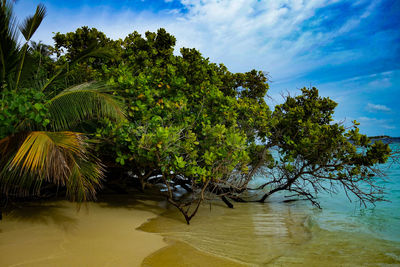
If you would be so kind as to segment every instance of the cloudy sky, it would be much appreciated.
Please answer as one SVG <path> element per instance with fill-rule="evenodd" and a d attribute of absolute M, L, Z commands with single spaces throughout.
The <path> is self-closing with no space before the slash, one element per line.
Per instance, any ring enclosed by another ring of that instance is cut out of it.
<path fill-rule="evenodd" d="M 36 5 L 40 2 L 46 5 L 48 14 L 34 38 L 48 44 L 52 44 L 52 32 L 68 32 L 85 25 L 97 28 L 113 39 L 122 38 L 134 30 L 143 33 L 148 30 L 154 31 L 162 27 L 177 37 L 177 47 L 193 47 L 199 49 L 204 56 L 217 63 L 224 63 L 232 72 L 242 72 L 254 69 L 266 71 L 270 76 L 270 94 L 274 100 L 271 104 L 282 103 L 282 94 L 298 94 L 301 87 L 316 86 L 322 95 L 330 97 L 339 103 L 335 117 L 337 121 L 348 123 L 355 119 L 361 123 L 360 130 L 369 135 L 377 135 L 386 134 L 400 137 L 400 21 L 398 17 L 400 13 L 400 1 L 396 0 L 215 0 L 131 0 L 112 1 L 96 0 L 71 1 L 49 0 L 19 0 L 15 7 L 15 13 L 21 21 L 25 16 L 34 12 Z"/>

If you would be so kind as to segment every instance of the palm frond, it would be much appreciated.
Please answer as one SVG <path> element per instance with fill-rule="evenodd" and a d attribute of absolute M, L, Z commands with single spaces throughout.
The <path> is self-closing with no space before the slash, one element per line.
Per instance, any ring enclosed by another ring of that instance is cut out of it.
<path fill-rule="evenodd" d="M 36 11 L 34 15 L 27 17 L 24 21 L 19 27 L 20 30 L 26 41 L 28 42 L 31 38 L 40 25 L 46 15 L 46 9 L 44 5 L 43 4 L 39 4 L 36 9 Z"/>
<path fill-rule="evenodd" d="M 104 169 L 100 164 L 89 161 L 82 161 L 77 158 L 77 164 L 72 167 L 71 174 L 68 179 L 66 184 L 67 192 L 67 197 L 73 201 L 82 202 L 95 199 L 96 191 L 97 188 L 100 188 L 102 179 L 98 178 L 103 176 Z"/>
<path fill-rule="evenodd" d="M 24 37 L 26 41 L 22 49 L 22 55 L 16 79 L 15 87 L 17 90 L 20 80 L 22 71 L 24 64 L 26 54 L 29 46 L 28 43 L 31 38 L 37 29 L 40 25 L 45 16 L 46 12 L 46 9 L 44 5 L 40 4 L 39 4 L 34 15 L 26 18 L 23 24 L 19 26 L 19 28 Z"/>
<path fill-rule="evenodd" d="M 0 140 L 0 155 L 4 156 L 7 152 L 8 148 L 7 150 L 9 144 L 10 138 L 9 136 L 6 137 Z M 3 156 L 1 159 L 0 157 L 0 164 L 2 159 L 3 161 Z"/>
<path fill-rule="evenodd" d="M 95 58 L 104 58 L 111 57 L 112 53 L 106 48 L 102 47 L 98 47 L 98 44 L 94 43 L 90 45 L 74 59 L 70 62 L 66 62 L 65 64 L 60 67 L 56 74 L 53 75 L 46 83 L 42 88 L 42 91 L 45 91 L 51 83 L 55 80 L 62 74 L 71 67 L 83 61 L 84 59 L 92 57 Z"/>
<path fill-rule="evenodd" d="M 101 84 L 95 83 L 85 83 L 80 85 L 69 88 L 65 90 L 50 100 L 48 107 L 49 112 L 52 119 L 52 125 L 55 130 L 61 130 L 70 128 L 81 122 L 95 118 L 101 118 L 106 117 L 116 121 L 120 121 L 125 117 L 122 102 L 118 101 L 113 95 L 109 94 L 108 89 Z"/>
<path fill-rule="evenodd" d="M 17 26 L 16 20 L 13 14 L 13 7 L 8 1 L 3 1 L 0 5 L 0 61 L 1 65 L 0 74 L 1 84 L 6 80 L 8 76 L 16 71 L 20 57 L 20 48 L 18 44 L 18 36 L 19 32 Z"/>
<path fill-rule="evenodd" d="M 4 193 L 18 195 L 38 194 L 43 181 L 67 187 L 67 194 L 72 200 L 83 201 L 94 198 L 96 190 L 100 187 L 100 183 L 103 177 L 103 168 L 97 159 L 90 155 L 87 139 L 83 134 L 71 132 L 50 132 L 38 131 L 27 134 L 23 142 L 18 146 L 10 146 L 11 138 L 0 140 L 0 153 L 8 158 L 0 166 L 0 183 L 1 189 Z M 11 152 L 13 148 L 17 151 Z"/>

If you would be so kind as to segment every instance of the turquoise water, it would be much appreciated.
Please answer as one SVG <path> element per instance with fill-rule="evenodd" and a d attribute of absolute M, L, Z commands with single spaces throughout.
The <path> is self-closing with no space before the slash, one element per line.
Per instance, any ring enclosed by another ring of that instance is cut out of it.
<path fill-rule="evenodd" d="M 343 192 L 333 196 L 327 195 L 321 195 L 320 199 L 323 207 L 322 211 L 314 213 L 313 218 L 321 227 L 328 229 L 343 230 L 370 234 L 378 238 L 395 241 L 400 241 L 400 166 L 399 162 L 390 162 L 382 166 L 382 169 L 386 175 L 385 180 L 378 183 L 380 185 L 385 187 L 386 197 L 387 202 L 378 202 L 375 207 L 373 206 L 365 208 L 360 206 L 358 202 L 350 203 Z M 399 150 L 400 143 L 391 144 L 392 150 Z"/>
<path fill-rule="evenodd" d="M 190 226 L 186 225 L 182 216 L 176 208 L 168 206 L 165 212 L 141 226 L 142 230 L 161 234 L 168 240 L 183 242 L 203 252 L 235 261 L 246 266 L 385 266 L 389 265 L 398 266 L 400 261 L 400 164 L 382 166 L 387 175 L 387 180 L 383 182 L 386 188 L 388 202 L 378 202 L 375 207 L 362 208 L 358 202 L 349 202 L 344 192 L 333 195 L 323 194 L 319 195 L 319 200 L 323 209 L 314 208 L 308 201 L 302 201 L 283 203 L 283 195 L 273 195 L 264 203 L 234 203 L 235 209 L 229 209 L 219 200 L 202 205 L 198 213 L 191 222 Z M 191 254 L 182 256 L 179 246 L 172 245 L 167 258 L 162 252 L 156 253 L 147 259 L 150 267 L 157 260 L 163 264 L 154 266 L 176 266 L 166 262 L 185 262 L 185 257 L 196 257 Z M 264 177 L 258 177 L 254 182 L 255 186 L 266 181 Z M 393 149 L 399 148 L 399 144 L 394 144 Z"/>
<path fill-rule="evenodd" d="M 375 206 L 371 205 L 367 207 L 361 206 L 359 202 L 355 200 L 350 202 L 343 190 L 331 195 L 326 193 L 318 196 L 322 209 L 314 208 L 306 201 L 301 201 L 290 204 L 294 209 L 301 211 L 309 215 L 309 225 L 316 226 L 328 230 L 362 233 L 370 235 L 376 238 L 394 241 L 400 241 L 400 163 L 392 160 L 385 164 L 381 165 L 381 169 L 386 175 L 382 181 L 380 178 L 378 184 L 385 187 L 385 197 L 386 201 L 376 203 Z M 390 145 L 393 150 L 400 150 L 400 143 L 395 143 Z M 279 196 L 275 201 L 280 201 Z"/>

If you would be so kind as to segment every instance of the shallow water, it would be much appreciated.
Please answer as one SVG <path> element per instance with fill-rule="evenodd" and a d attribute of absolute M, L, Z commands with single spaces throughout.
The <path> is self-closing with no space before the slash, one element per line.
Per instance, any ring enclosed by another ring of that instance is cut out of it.
<path fill-rule="evenodd" d="M 228 258 L 246 265 L 255 266 L 275 265 L 280 266 L 300 265 L 309 266 L 382 266 L 391 265 L 400 266 L 400 163 L 393 163 L 382 166 L 387 176 L 386 180 L 379 183 L 386 187 L 386 198 L 389 202 L 380 202 L 373 206 L 365 208 L 360 206 L 358 202 L 349 202 L 344 192 L 340 191 L 336 195 L 320 194 L 319 199 L 323 208 L 322 210 L 312 207 L 307 201 L 301 201 L 289 203 L 282 203 L 282 196 L 271 198 L 268 203 L 235 203 L 235 209 L 229 209 L 219 202 L 213 204 L 211 208 L 207 205 L 203 205 L 198 215 L 192 219 L 191 226 L 186 226 L 182 217 L 176 210 L 172 209 L 143 225 L 141 229 L 151 232 L 160 233 L 169 240 L 178 240 L 186 243 L 201 251 Z M 156 253 L 146 259 L 150 263 L 152 258 L 159 260 L 163 256 Z M 179 248 L 174 249 L 171 245 L 170 250 L 171 254 L 178 253 Z M 253 182 L 263 184 L 264 178 L 260 177 Z M 399 143 L 391 145 L 392 149 L 399 149 Z M 172 262 L 167 266 L 173 266 Z"/>
<path fill-rule="evenodd" d="M 172 209 L 143 225 L 139 228 L 145 231 L 160 233 L 168 240 L 176 240 L 185 242 L 197 249 L 220 257 L 224 257 L 245 265 L 254 266 L 260 266 L 275 265 L 280 266 L 297 265 L 314 266 L 361 265 L 400 264 L 400 243 L 375 238 L 366 234 L 326 230 L 313 223 L 310 216 L 298 209 L 296 205 L 276 203 L 254 204 L 256 203 L 236 204 L 234 209 L 229 209 L 215 202 L 210 211 L 209 205 L 204 205 L 197 216 L 193 219 L 190 226 L 185 225 L 179 213 Z M 152 257 L 161 259 L 157 252 L 144 260 L 151 263 Z M 179 253 L 179 246 L 175 249 L 171 245 L 170 254 Z M 164 261 L 164 266 L 173 266 L 173 260 Z"/>

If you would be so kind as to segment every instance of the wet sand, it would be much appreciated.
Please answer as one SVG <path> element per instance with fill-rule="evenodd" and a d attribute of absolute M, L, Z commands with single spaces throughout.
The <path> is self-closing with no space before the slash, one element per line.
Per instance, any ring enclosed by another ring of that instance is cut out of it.
<path fill-rule="evenodd" d="M 199 250 L 195 248 L 184 242 L 169 240 L 170 245 L 161 249 L 150 255 L 142 262 L 142 267 L 215 267 L 244 267 L 248 265 L 242 263 L 234 260 L 211 254 Z"/>
<path fill-rule="evenodd" d="M 156 216 L 161 210 L 155 201 L 142 201 L 124 198 L 118 202 L 108 202 L 90 203 L 81 207 L 78 213 L 75 204 L 64 201 L 60 201 L 48 203 L 31 203 L 6 214 L 0 224 L 0 266 L 140 266 L 145 257 L 167 245 L 163 240 L 163 237 L 157 234 L 148 233 L 135 229 L 149 219 Z"/>

